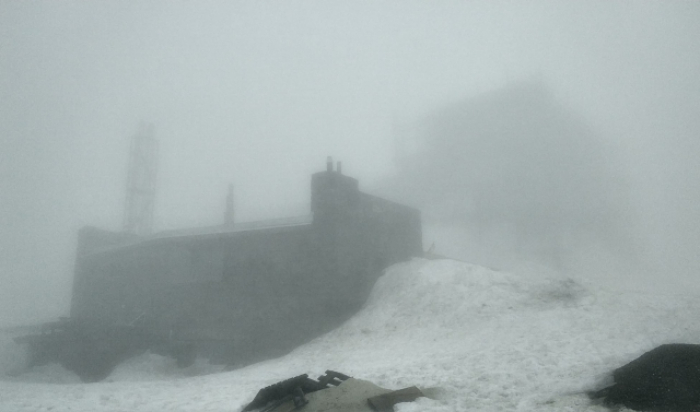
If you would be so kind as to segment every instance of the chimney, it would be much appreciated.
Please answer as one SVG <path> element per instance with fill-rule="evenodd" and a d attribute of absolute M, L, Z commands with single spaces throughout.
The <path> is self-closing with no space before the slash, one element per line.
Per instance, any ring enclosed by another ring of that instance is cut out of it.
<path fill-rule="evenodd" d="M 338 174 L 342 174 L 342 165 L 341 161 L 337 161 L 336 166 L 336 170 Z"/>
<path fill-rule="evenodd" d="M 333 170 L 333 160 L 331 156 L 328 156 L 327 159 L 327 172 L 332 172 Z"/>
<path fill-rule="evenodd" d="M 233 225 L 234 221 L 234 202 L 233 185 L 229 183 L 228 188 L 228 192 L 226 200 L 226 206 L 224 220 L 225 225 Z"/>

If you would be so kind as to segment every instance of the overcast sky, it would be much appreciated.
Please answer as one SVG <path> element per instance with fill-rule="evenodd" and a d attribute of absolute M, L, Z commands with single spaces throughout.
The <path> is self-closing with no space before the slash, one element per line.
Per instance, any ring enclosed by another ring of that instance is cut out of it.
<path fill-rule="evenodd" d="M 160 143 L 156 230 L 221 223 L 227 183 L 235 184 L 238 221 L 308 213 L 309 174 L 323 169 L 327 154 L 343 161 L 344 172 L 360 179 L 361 187 L 370 191 L 395 171 L 396 126 L 414 123 L 441 105 L 489 92 L 524 79 L 539 79 L 567 109 L 577 114 L 620 152 L 619 171 L 627 177 L 644 241 L 653 253 L 656 267 L 681 284 L 697 284 L 700 231 L 698 154 L 700 149 L 700 2 L 605 1 L 565 2 L 387 1 L 169 2 L 0 1 L 0 321 L 67 314 L 77 228 L 89 224 L 118 231 L 122 222 L 129 140 L 142 120 L 153 124 Z"/>

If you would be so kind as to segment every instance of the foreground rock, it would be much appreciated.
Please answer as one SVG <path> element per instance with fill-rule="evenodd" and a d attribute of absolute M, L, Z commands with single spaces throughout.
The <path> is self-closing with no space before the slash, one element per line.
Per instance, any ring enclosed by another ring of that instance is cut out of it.
<path fill-rule="evenodd" d="M 592 398 L 602 400 L 607 406 L 622 405 L 634 410 L 660 412 L 679 411 L 700 411 L 700 345 L 686 344 L 666 344 L 649 351 L 633 361 L 613 371 L 614 384 L 608 387 L 590 394 Z"/>
<path fill-rule="evenodd" d="M 336 371 L 327 371 L 317 380 L 309 379 L 307 374 L 297 376 L 274 384 L 260 390 L 253 401 L 243 408 L 242 412 L 254 411 L 261 412 L 289 412 L 302 409 L 306 412 L 393 412 L 395 404 L 403 402 L 411 402 L 426 395 L 415 386 L 395 391 L 379 387 L 372 382 L 352 378 Z"/>

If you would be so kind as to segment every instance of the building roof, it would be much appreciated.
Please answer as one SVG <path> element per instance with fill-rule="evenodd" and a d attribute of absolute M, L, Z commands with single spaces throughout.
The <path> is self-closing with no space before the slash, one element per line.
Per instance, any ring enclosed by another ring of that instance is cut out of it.
<path fill-rule="evenodd" d="M 180 239 L 223 236 L 232 234 L 265 230 L 271 230 L 309 225 L 313 222 L 313 215 L 300 216 L 272 219 L 260 221 L 244 222 L 232 224 L 201 227 L 171 230 L 159 232 L 148 236 L 138 237 L 124 243 L 95 250 L 90 253 L 102 253 L 127 249 L 139 245 L 156 242 L 163 240 L 176 240 Z"/>
<path fill-rule="evenodd" d="M 160 232 L 144 238 L 144 240 L 203 236 L 222 235 L 241 232 L 245 232 L 286 227 L 306 225 L 313 223 L 313 215 L 291 217 L 272 219 L 260 221 L 246 222 L 225 225 L 221 225 L 182 229 L 172 230 Z"/>

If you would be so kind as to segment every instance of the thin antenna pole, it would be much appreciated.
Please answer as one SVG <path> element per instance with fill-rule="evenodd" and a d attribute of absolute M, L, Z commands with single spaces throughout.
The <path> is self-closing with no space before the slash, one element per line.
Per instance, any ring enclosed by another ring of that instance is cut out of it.
<path fill-rule="evenodd" d="M 125 206 L 123 230 L 130 233 L 145 235 L 152 233 L 157 170 L 157 160 L 158 144 L 154 137 L 153 125 L 148 124 L 141 124 L 138 131 L 132 139 L 130 147 Z"/>

